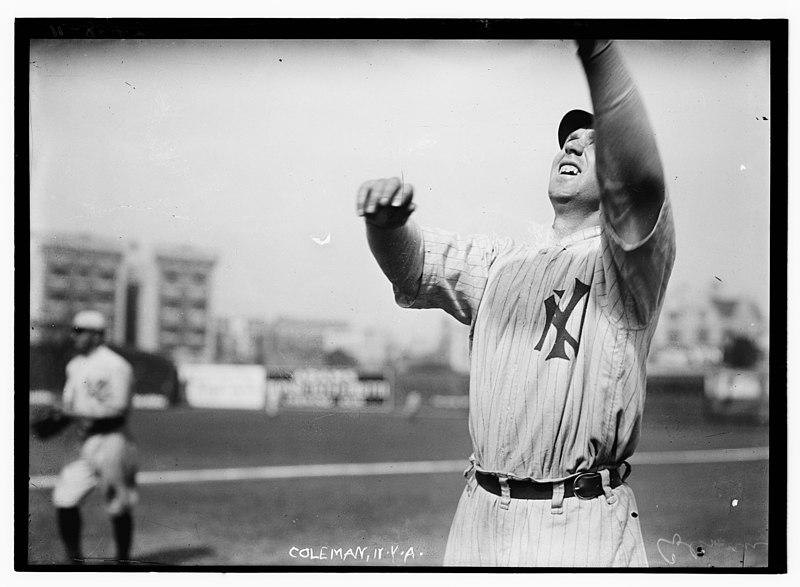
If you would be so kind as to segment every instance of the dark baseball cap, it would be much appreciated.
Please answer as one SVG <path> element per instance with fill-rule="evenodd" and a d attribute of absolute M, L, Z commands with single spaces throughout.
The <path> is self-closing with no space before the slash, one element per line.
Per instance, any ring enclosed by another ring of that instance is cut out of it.
<path fill-rule="evenodd" d="M 581 128 L 594 128 L 594 116 L 589 112 L 579 109 L 575 109 L 566 113 L 563 117 L 558 128 L 558 135 L 559 147 L 563 148 L 565 142 L 570 133 Z"/>

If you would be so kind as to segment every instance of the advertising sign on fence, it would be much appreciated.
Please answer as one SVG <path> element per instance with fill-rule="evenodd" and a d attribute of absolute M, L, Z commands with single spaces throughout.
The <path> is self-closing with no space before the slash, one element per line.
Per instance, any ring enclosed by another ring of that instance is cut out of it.
<path fill-rule="evenodd" d="M 179 376 L 183 383 L 186 401 L 189 406 L 199 408 L 247 409 L 263 410 L 265 406 L 266 380 L 266 369 L 260 365 L 193 364 L 182 364 L 179 369 Z"/>
<path fill-rule="evenodd" d="M 281 408 L 363 409 L 367 408 L 390 409 L 392 405 L 392 392 L 390 382 L 382 375 L 367 376 L 359 374 L 356 370 L 347 368 L 302 368 L 293 370 L 270 373 L 267 383 L 267 397 L 276 399 Z"/>

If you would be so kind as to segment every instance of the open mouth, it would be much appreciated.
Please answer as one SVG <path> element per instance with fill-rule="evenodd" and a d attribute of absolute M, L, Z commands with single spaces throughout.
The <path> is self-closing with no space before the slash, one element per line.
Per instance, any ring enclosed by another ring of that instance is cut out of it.
<path fill-rule="evenodd" d="M 562 164 L 559 168 L 559 174 L 563 175 L 576 176 L 581 172 L 575 165 L 569 164 Z"/>

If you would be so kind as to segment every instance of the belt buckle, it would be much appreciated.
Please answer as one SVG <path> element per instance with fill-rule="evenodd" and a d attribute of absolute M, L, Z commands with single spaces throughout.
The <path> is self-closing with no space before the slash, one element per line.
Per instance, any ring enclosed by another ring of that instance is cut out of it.
<path fill-rule="evenodd" d="M 595 495 L 584 496 L 579 493 L 578 483 L 581 478 L 585 476 L 595 475 L 598 473 L 588 472 L 583 472 L 574 477 L 572 482 L 573 490 L 573 495 L 582 500 L 591 500 L 598 496 Z"/>

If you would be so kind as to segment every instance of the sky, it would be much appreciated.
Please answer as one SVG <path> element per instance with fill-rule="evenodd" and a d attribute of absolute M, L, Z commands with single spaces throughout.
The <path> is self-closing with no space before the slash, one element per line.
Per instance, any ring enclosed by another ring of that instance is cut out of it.
<path fill-rule="evenodd" d="M 460 232 L 508 235 L 523 241 L 538 226 L 548 226 L 554 218 L 546 195 L 550 163 L 557 149 L 556 128 L 562 114 L 573 107 L 592 109 L 588 88 L 572 41 L 267 40 L 57 41 L 33 41 L 30 60 L 31 230 L 89 232 L 147 246 L 187 243 L 217 253 L 213 310 L 218 315 L 273 319 L 281 316 L 341 319 L 360 327 L 379 327 L 407 342 L 437 335 L 444 313 L 397 309 L 389 285 L 368 251 L 362 220 L 355 215 L 355 194 L 362 181 L 396 175 L 414 186 L 418 222 Z M 749 41 L 617 41 L 651 116 L 676 217 L 678 254 L 668 295 L 679 290 L 702 292 L 713 283 L 755 299 L 768 311 L 769 276 L 770 100 L 768 43 Z"/>

